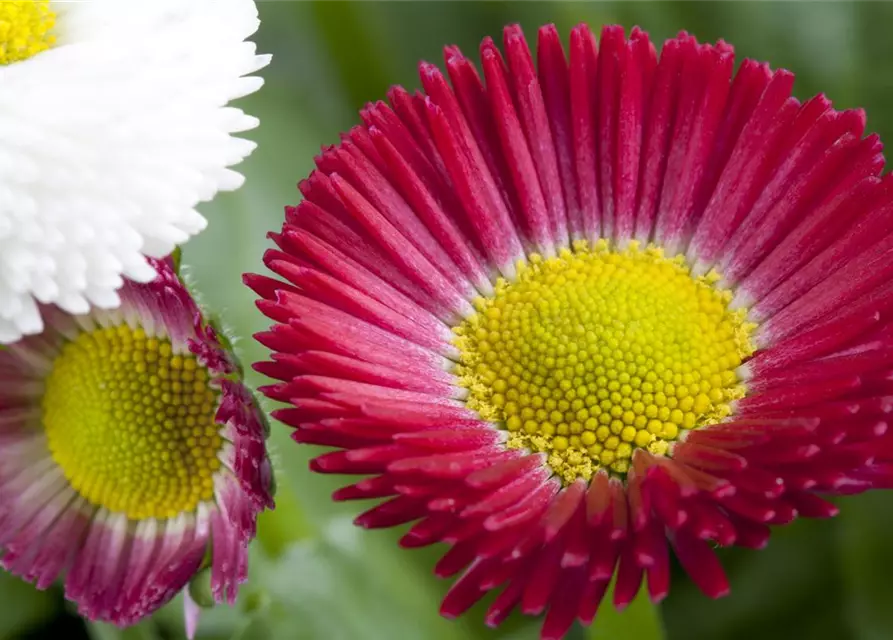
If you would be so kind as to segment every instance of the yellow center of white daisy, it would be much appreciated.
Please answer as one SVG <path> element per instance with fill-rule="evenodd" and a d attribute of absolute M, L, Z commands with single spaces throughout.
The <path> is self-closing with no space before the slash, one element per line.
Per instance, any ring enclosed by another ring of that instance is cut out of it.
<path fill-rule="evenodd" d="M 55 24 L 56 15 L 49 6 L 49 0 L 1 0 L 0 5 L 0 66 L 27 59 L 51 47 L 56 42 L 52 31 Z"/>
<path fill-rule="evenodd" d="M 214 419 L 220 393 L 210 385 L 208 372 L 190 355 L 174 354 L 170 341 L 148 338 L 143 330 L 123 325 L 84 333 L 64 346 L 46 381 L 43 402 L 43 423 L 50 451 L 73 488 L 91 503 L 136 520 L 147 518 L 172 518 L 182 512 L 193 512 L 200 502 L 214 498 L 213 476 L 222 464 L 217 456 L 224 442 Z"/>
<path fill-rule="evenodd" d="M 461 357 L 456 372 L 460 384 L 468 390 L 467 406 L 509 432 L 506 446 L 546 453 L 551 470 L 567 484 L 580 477 L 588 480 L 598 469 L 625 474 L 635 448 L 645 448 L 655 454 L 667 454 L 669 445 L 687 431 L 721 420 L 732 412 L 731 403 L 746 393 L 735 369 L 755 350 L 751 338 L 754 326 L 745 322 L 745 310 L 730 311 L 731 293 L 716 288 L 718 273 L 693 278 L 682 257 L 666 258 L 658 247 L 641 248 L 635 243 L 625 250 L 615 250 L 602 240 L 593 247 L 582 241 L 551 260 L 533 254 L 514 282 L 498 281 L 493 297 L 475 300 L 477 313 L 453 329 Z"/>

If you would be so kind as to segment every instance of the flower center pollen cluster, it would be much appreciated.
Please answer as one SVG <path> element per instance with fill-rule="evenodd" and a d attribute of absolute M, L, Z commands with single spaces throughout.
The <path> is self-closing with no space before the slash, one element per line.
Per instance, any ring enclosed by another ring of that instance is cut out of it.
<path fill-rule="evenodd" d="M 461 357 L 455 371 L 460 385 L 467 389 L 466 405 L 508 432 L 508 447 L 547 453 L 549 468 L 567 484 L 581 477 L 587 480 L 599 469 L 625 475 L 636 447 L 663 456 L 686 431 L 721 421 L 732 413 L 731 403 L 746 393 L 735 371 L 754 350 L 750 337 L 754 327 L 745 321 L 745 310 L 729 311 L 731 293 L 715 288 L 716 272 L 694 278 L 682 257 L 669 258 L 652 245 L 642 248 L 636 243 L 617 251 L 603 240 L 591 245 L 582 241 L 551 259 L 532 254 L 514 282 L 498 280 L 494 296 L 475 300 L 477 313 L 453 329 Z"/>
<path fill-rule="evenodd" d="M 210 386 L 208 373 L 192 355 L 175 354 L 169 341 L 147 337 L 144 331 L 124 325 L 83 333 L 63 348 L 47 378 L 43 403 L 43 422 L 50 451 L 74 489 L 91 503 L 136 520 L 147 518 L 168 519 L 184 512 L 194 511 L 200 502 L 214 498 L 213 476 L 221 464 L 217 456 L 224 442 L 214 419 L 220 393 Z"/>
<path fill-rule="evenodd" d="M 55 42 L 55 37 L 52 32 L 55 22 L 56 16 L 49 6 L 49 0 L 3 0 L 0 4 L 0 66 L 27 59 L 51 47 Z"/>

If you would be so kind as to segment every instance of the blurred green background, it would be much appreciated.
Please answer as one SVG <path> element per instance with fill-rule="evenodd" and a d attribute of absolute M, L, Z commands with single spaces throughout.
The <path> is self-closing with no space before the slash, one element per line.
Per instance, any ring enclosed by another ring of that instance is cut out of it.
<path fill-rule="evenodd" d="M 262 25 L 257 39 L 259 51 L 274 54 L 262 91 L 242 101 L 242 106 L 262 121 L 259 129 L 249 134 L 260 146 L 240 168 L 248 178 L 244 188 L 203 207 L 211 222 L 209 230 L 186 247 L 185 256 L 194 284 L 211 311 L 222 316 L 239 339 L 240 356 L 248 363 L 266 357 L 249 336 L 267 326 L 240 280 L 242 272 L 260 270 L 266 232 L 280 227 L 284 205 L 298 202 L 295 183 L 311 171 L 313 155 L 358 121 L 357 111 L 366 101 L 380 99 L 392 83 L 417 88 L 416 65 L 421 58 L 440 63 L 442 45 L 454 43 L 473 56 L 483 35 L 498 36 L 505 23 L 520 22 L 532 42 L 539 25 L 554 21 L 563 34 L 582 20 L 598 30 L 603 23 L 639 24 L 659 43 L 684 28 L 706 42 L 722 38 L 735 45 L 739 56 L 756 58 L 795 71 L 800 98 L 824 91 L 838 108 L 865 107 L 870 128 L 893 140 L 893 3 L 726 2 L 660 3 L 484 2 L 318 3 L 275 1 L 259 2 Z M 395 544 L 400 532 L 363 532 L 349 524 L 361 505 L 332 503 L 328 497 L 340 480 L 309 474 L 306 461 L 314 453 L 291 444 L 286 428 L 275 425 L 272 446 L 279 474 L 279 510 L 263 518 L 259 543 L 254 546 L 250 580 L 235 609 L 219 608 L 204 615 L 198 637 L 210 639 L 335 640 L 535 640 L 540 621 L 518 617 L 496 632 L 484 628 L 480 609 L 456 623 L 438 617 L 438 603 L 449 585 L 430 574 L 438 550 L 403 552 Z M 670 598 L 655 612 L 644 600 L 619 617 L 606 606 L 592 630 L 575 629 L 572 637 L 612 640 L 782 638 L 885 640 L 893 639 L 893 500 L 886 493 L 843 500 L 841 516 L 833 521 L 800 522 L 777 532 L 765 552 L 720 551 L 732 582 L 732 596 L 716 602 L 706 599 L 677 571 Z M 73 615 L 58 591 L 40 593 L 0 573 L 0 638 L 93 638 L 97 640 L 183 639 L 179 600 L 139 627 L 124 632 L 102 625 L 86 626 Z"/>

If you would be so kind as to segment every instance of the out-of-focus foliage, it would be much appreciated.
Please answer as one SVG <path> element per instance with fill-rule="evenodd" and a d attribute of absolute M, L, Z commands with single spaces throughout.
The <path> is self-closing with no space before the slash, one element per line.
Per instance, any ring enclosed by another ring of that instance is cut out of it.
<path fill-rule="evenodd" d="M 266 326 L 239 278 L 243 272 L 260 270 L 266 232 L 280 227 L 284 205 L 298 202 L 297 181 L 308 174 L 320 146 L 337 142 L 339 133 L 358 123 L 357 109 L 367 101 L 381 99 L 391 83 L 417 88 L 417 60 L 441 61 L 441 44 L 457 44 L 471 56 L 484 35 L 499 36 L 504 23 L 520 22 L 532 42 L 538 25 L 554 21 L 564 35 L 576 23 L 642 25 L 658 43 L 684 28 L 702 40 L 724 39 L 735 45 L 740 58 L 753 57 L 797 73 L 796 94 L 804 98 L 822 90 L 841 108 L 865 107 L 870 129 L 893 141 L 893 3 L 724 2 L 658 3 L 486 2 L 313 3 L 270 0 L 258 3 L 263 23 L 258 38 L 260 51 L 274 54 L 263 91 L 242 101 L 247 111 L 261 118 L 261 127 L 250 135 L 260 147 L 243 166 L 247 186 L 206 206 L 211 228 L 186 248 L 183 259 L 206 304 L 233 330 L 246 363 L 264 357 L 249 336 Z M 202 639 L 341 640 L 534 640 L 540 623 L 515 617 L 497 632 L 483 626 L 481 609 L 454 623 L 440 618 L 436 610 L 448 585 L 430 574 L 438 550 L 402 551 L 395 544 L 400 532 L 362 532 L 349 524 L 359 505 L 331 503 L 329 496 L 340 480 L 311 474 L 306 465 L 312 452 L 291 444 L 286 428 L 274 424 L 273 453 L 279 473 L 279 510 L 262 518 L 260 542 L 254 547 L 250 581 L 235 609 L 222 608 L 206 613 L 199 631 Z M 842 515 L 834 521 L 800 522 L 776 533 L 766 551 L 722 551 L 734 591 L 718 603 L 707 600 L 680 573 L 660 610 L 666 637 L 675 640 L 777 638 L 888 640 L 893 634 L 893 495 L 879 494 L 841 501 Z M 96 640 L 155 640 L 184 637 L 178 601 L 144 624 L 124 632 L 102 625 L 85 626 L 72 616 L 57 591 L 42 595 L 0 574 L 0 638 L 92 638 Z M 574 636 L 614 640 L 647 640 L 661 637 L 661 625 L 644 600 L 619 617 L 606 604 L 592 631 L 574 630 Z"/>

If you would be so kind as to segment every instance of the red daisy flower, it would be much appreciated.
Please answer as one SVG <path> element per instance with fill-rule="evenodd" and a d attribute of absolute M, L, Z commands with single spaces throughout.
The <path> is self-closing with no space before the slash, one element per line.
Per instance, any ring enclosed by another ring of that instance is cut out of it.
<path fill-rule="evenodd" d="M 554 26 L 540 29 L 536 65 L 517 25 L 504 30 L 504 55 L 488 37 L 480 46 L 483 77 L 455 46 L 444 51 L 450 84 L 433 64 L 419 65 L 424 93 L 392 88 L 388 100 L 362 109 L 363 122 L 317 158 L 317 170 L 299 185 L 305 201 L 292 208 L 264 263 L 282 279 L 248 274 L 245 280 L 261 297 L 257 305 L 277 324 L 256 338 L 276 353 L 256 369 L 282 382 L 265 389 L 267 396 L 293 404 L 275 416 L 296 428 L 295 441 L 338 448 L 313 460 L 314 471 L 370 476 L 335 493 L 335 500 L 385 498 L 356 521 L 368 528 L 414 523 L 400 543 L 407 548 L 445 542 L 452 546 L 435 568 L 440 577 L 462 573 L 442 604 L 443 615 L 457 616 L 490 591 L 500 588 L 485 620 L 496 626 L 514 609 L 545 616 L 542 638 L 561 638 L 575 619 L 589 624 L 615 575 L 614 604 L 621 609 L 635 596 L 644 578 L 655 602 L 669 592 L 671 549 L 702 591 L 716 598 L 730 589 L 712 546 L 764 547 L 772 525 L 837 513 L 823 497 L 893 485 L 886 417 L 891 408 L 893 201 L 877 136 L 865 137 L 862 111 L 836 111 L 823 95 L 802 103 L 790 95 L 794 75 L 746 59 L 733 74 L 733 49 L 724 42 L 706 46 L 684 33 L 666 42 L 659 57 L 644 31 L 606 27 L 598 42 L 585 24 L 572 30 L 568 62 Z"/>
<path fill-rule="evenodd" d="M 73 316 L 51 306 L 41 310 L 47 325 L 42 335 L 28 337 L 0 351 L 0 566 L 44 589 L 63 576 L 66 597 L 76 603 L 82 616 L 126 626 L 146 617 L 175 596 L 203 569 L 209 569 L 211 600 L 233 602 L 247 572 L 248 544 L 254 537 L 257 515 L 272 505 L 272 469 L 267 455 L 265 418 L 241 380 L 241 373 L 224 340 L 206 319 L 168 261 L 149 260 L 158 277 L 149 284 L 124 283 L 120 308 Z M 194 601 L 187 597 L 187 625 L 191 636 L 198 618 Z"/>

